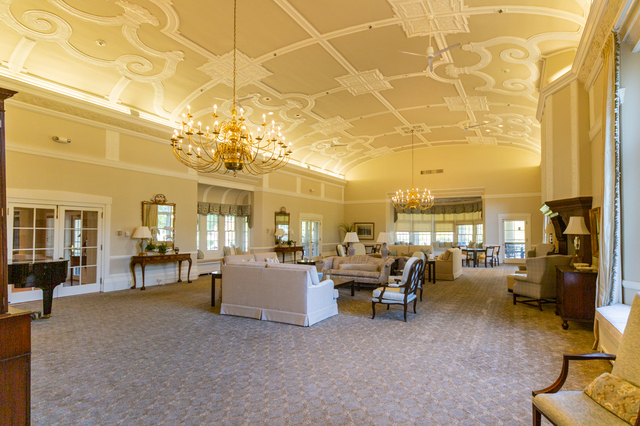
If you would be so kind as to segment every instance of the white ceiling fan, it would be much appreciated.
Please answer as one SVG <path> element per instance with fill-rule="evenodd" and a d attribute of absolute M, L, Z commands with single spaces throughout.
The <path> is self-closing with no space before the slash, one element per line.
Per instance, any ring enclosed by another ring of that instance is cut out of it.
<path fill-rule="evenodd" d="M 488 124 L 488 121 L 485 121 L 485 122 L 473 125 L 468 126 L 464 128 L 463 133 L 464 134 L 465 134 L 467 130 L 474 128 L 485 126 Z"/>
<path fill-rule="evenodd" d="M 460 42 L 435 52 L 432 46 L 432 40 L 431 27 L 433 16 L 428 17 L 429 26 L 429 45 L 427 49 L 426 55 L 412 52 L 400 51 L 400 53 L 424 57 L 425 55 L 428 59 L 428 62 L 430 71 L 433 72 L 433 61 L 435 57 L 440 55 L 456 47 L 460 46 Z"/>

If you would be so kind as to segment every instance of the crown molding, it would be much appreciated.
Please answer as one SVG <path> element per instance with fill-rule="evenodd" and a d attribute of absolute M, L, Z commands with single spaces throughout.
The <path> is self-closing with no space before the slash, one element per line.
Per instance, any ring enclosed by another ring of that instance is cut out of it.
<path fill-rule="evenodd" d="M 324 198 L 293 192 L 275 189 L 271 188 L 257 187 L 253 189 L 256 193 L 260 192 L 293 197 L 316 201 L 321 202 L 325 202 L 342 205 L 346 204 L 346 202 L 339 200 Z"/>

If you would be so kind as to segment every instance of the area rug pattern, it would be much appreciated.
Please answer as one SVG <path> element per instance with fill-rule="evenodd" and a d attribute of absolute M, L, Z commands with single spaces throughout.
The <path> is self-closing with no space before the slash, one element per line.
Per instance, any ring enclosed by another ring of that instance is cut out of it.
<path fill-rule="evenodd" d="M 531 425 L 531 390 L 549 386 L 559 374 L 562 353 L 589 353 L 593 342 L 592 325 L 572 323 L 566 332 L 549 304 L 542 313 L 535 307 L 515 305 L 506 289 L 506 275 L 516 268 L 508 265 L 495 268 L 464 268 L 464 275 L 456 280 L 427 284 L 417 315 L 411 313 L 404 324 L 401 308 L 379 309 L 375 319 L 371 320 L 371 289 L 364 289 L 351 298 L 348 288 L 340 290 L 338 315 L 308 328 L 236 317 L 219 315 L 219 306 L 210 308 L 210 277 L 204 276 L 192 283 L 178 283 L 133 290 L 54 299 L 52 318 L 32 323 L 32 424 L 37 425 L 502 425 Z M 565 388 L 581 389 L 598 375 L 612 368 L 606 361 L 574 364 Z M 38 302 L 16 305 L 28 309 L 41 309 Z"/>

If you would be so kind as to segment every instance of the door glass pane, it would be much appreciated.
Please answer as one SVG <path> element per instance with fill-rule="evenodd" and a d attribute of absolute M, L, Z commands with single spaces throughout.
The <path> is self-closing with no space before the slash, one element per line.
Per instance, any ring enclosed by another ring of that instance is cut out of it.
<path fill-rule="evenodd" d="M 33 260 L 34 255 L 33 250 L 13 250 L 12 255 L 12 260 L 15 262 L 28 262 Z"/>
<path fill-rule="evenodd" d="M 83 249 L 82 264 L 82 265 L 86 265 L 93 266 L 97 265 L 98 253 L 98 249 L 96 248 L 85 248 L 87 249 Z"/>
<path fill-rule="evenodd" d="M 320 222 L 312 222 L 312 227 L 311 231 L 312 235 L 311 239 L 312 243 L 311 256 L 319 256 L 320 254 Z"/>
<path fill-rule="evenodd" d="M 41 261 L 52 260 L 53 258 L 53 249 L 49 250 L 35 250 L 35 254 L 34 259 L 36 261 Z"/>
<path fill-rule="evenodd" d="M 504 257 L 507 259 L 525 259 L 525 228 L 526 224 L 525 221 L 516 221 L 504 220 L 504 234 L 505 248 Z"/>
<path fill-rule="evenodd" d="M 24 249 L 34 249 L 34 229 L 15 229 L 14 227 L 13 250 L 19 249 L 17 250 Z"/>
<path fill-rule="evenodd" d="M 97 229 L 98 225 L 98 214 L 100 213 L 93 211 L 84 211 L 83 213 L 82 226 L 84 229 Z"/>
<path fill-rule="evenodd" d="M 86 267 L 82 267 L 80 268 L 81 272 L 81 277 L 80 275 L 81 283 L 82 285 L 91 284 L 95 284 L 97 281 L 97 267 L 95 266 L 88 266 Z"/>
<path fill-rule="evenodd" d="M 26 227 L 34 227 L 34 208 L 16 207 L 14 209 L 13 228 Z"/>
<path fill-rule="evenodd" d="M 55 225 L 55 213 L 53 209 L 46 209 L 36 208 L 36 221 L 35 228 L 49 228 L 53 229 Z"/>
<path fill-rule="evenodd" d="M 54 249 L 54 229 L 35 229 L 35 248 L 49 248 Z"/>

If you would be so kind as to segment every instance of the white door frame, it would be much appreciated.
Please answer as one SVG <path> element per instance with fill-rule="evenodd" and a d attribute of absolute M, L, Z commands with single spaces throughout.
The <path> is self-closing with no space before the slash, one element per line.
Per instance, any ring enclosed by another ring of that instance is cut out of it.
<path fill-rule="evenodd" d="M 319 236 L 319 255 L 322 256 L 323 246 L 323 242 L 322 244 L 323 238 L 323 215 L 319 214 L 307 213 L 300 213 L 300 232 L 302 232 L 302 221 L 314 221 L 320 223 Z M 302 244 L 302 234 L 300 243 Z"/>
<path fill-rule="evenodd" d="M 527 213 L 511 213 L 509 214 L 498 214 L 499 235 L 499 239 L 501 250 L 501 261 L 504 263 L 511 263 L 522 264 L 526 263 L 524 259 L 505 259 L 504 234 L 504 220 L 525 220 L 525 252 L 530 249 L 531 218 L 531 214 Z"/>
<path fill-rule="evenodd" d="M 103 248 L 98 254 L 101 266 L 99 275 L 97 278 L 100 283 L 100 291 L 104 292 L 106 277 L 110 276 L 110 246 L 112 197 L 101 196 L 61 191 L 49 190 L 38 190 L 11 188 L 7 188 L 7 203 L 18 204 L 29 204 L 60 205 L 90 208 L 94 207 L 102 209 L 103 214 L 102 223 L 102 229 L 99 236 Z M 42 291 L 33 291 L 34 295 L 28 295 L 35 298 L 29 300 L 42 300 Z M 12 303 L 18 303 L 18 301 L 12 301 Z M 28 300 L 19 300 L 22 302 Z"/>

